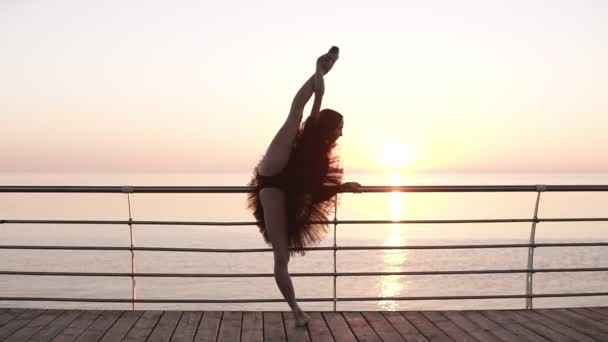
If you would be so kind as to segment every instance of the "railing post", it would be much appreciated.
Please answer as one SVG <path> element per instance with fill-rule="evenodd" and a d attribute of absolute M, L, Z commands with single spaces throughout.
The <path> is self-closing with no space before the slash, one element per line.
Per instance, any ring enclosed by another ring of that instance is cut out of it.
<path fill-rule="evenodd" d="M 334 198 L 334 227 L 333 231 L 334 235 L 333 254 L 333 267 L 334 265 L 333 274 L 333 311 L 336 312 L 337 296 L 336 291 L 337 293 L 337 266 L 336 268 L 337 260 L 337 246 L 336 242 L 337 226 L 337 192 Z"/>
<path fill-rule="evenodd" d="M 526 309 L 533 309 L 533 277 L 534 263 L 535 235 L 536 225 L 538 221 L 538 211 L 541 192 L 546 191 L 546 185 L 536 185 L 537 196 L 536 200 L 534 213 L 530 236 L 529 240 L 529 244 L 531 245 L 528 249 L 527 267 L 526 280 Z"/>
<path fill-rule="evenodd" d="M 134 274 L 135 274 L 135 254 L 133 249 L 134 247 L 134 235 L 132 223 L 132 216 L 130 198 L 130 194 L 133 193 L 133 186 L 122 186 L 122 192 L 127 194 L 128 206 L 129 218 L 130 240 L 131 265 L 131 291 L 132 297 L 131 295 L 132 310 L 135 310 L 136 288 L 136 282 Z"/>

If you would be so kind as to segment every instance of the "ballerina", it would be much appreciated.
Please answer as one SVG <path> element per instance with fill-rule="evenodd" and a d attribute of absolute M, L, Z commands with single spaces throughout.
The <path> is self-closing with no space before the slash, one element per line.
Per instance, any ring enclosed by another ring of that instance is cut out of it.
<path fill-rule="evenodd" d="M 255 168 L 253 176 L 248 185 L 255 187 L 256 191 L 248 194 L 248 207 L 252 210 L 265 241 L 272 246 L 274 255 L 274 276 L 279 289 L 292 310 L 297 326 L 305 326 L 311 318 L 299 306 L 296 300 L 292 282 L 288 270 L 289 257 L 297 253 L 304 255 L 306 246 L 317 243 L 321 240 L 327 231 L 327 224 L 313 223 L 309 221 L 326 221 L 333 207 L 331 199 L 339 192 L 360 192 L 361 184 L 354 182 L 341 183 L 344 170 L 338 166 L 338 157 L 334 156 L 333 152 L 337 139 L 341 136 L 344 123 L 343 116 L 336 111 L 329 109 L 320 110 L 322 100 L 325 90 L 324 77 L 333 67 L 339 56 L 339 49 L 335 46 L 317 59 L 315 73 L 307 80 L 294 97 L 288 117 L 271 142 L 265 154 Z M 304 108 L 314 92 L 315 96 L 310 116 L 301 124 Z"/>

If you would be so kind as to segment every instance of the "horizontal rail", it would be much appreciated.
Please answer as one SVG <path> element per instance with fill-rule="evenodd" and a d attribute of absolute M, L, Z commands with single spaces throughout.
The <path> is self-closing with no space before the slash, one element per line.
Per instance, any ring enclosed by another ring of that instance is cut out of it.
<path fill-rule="evenodd" d="M 608 218 L 596 217 L 598 218 L 562 218 L 514 219 L 463 219 L 441 220 L 344 220 L 310 221 L 310 223 L 319 224 L 447 224 L 470 223 L 504 223 L 559 222 L 608 222 Z M 141 225 L 159 225 L 220 226 L 252 226 L 258 223 L 254 221 L 217 221 L 213 222 L 205 221 L 168 221 L 146 220 L 49 220 L 27 219 L 2 219 L 0 223 L 9 224 L 91 224 L 124 225 L 132 224 Z"/>
<path fill-rule="evenodd" d="M 248 186 L 75 186 L 59 185 L 57 186 L 0 186 L 0 192 L 18 192 L 22 193 L 26 192 L 49 193 L 94 193 L 244 193 L 253 192 L 256 188 Z M 405 192 L 527 192 L 580 191 L 608 191 L 608 185 L 489 185 L 476 185 L 444 186 L 440 185 L 434 186 L 418 185 L 420 186 L 363 186 L 360 188 L 361 192 L 390 192 L 394 191 Z"/>
<path fill-rule="evenodd" d="M 608 242 L 537 243 L 531 238 L 529 243 L 446 245 L 391 246 L 336 246 L 334 234 L 334 246 L 326 247 L 309 247 L 304 249 L 310 251 L 334 251 L 334 272 L 306 273 L 292 273 L 298 277 L 334 277 L 334 298 L 305 298 L 299 300 L 310 302 L 320 301 L 333 302 L 343 301 L 431 300 L 488 299 L 507 299 L 526 298 L 531 307 L 531 298 L 553 297 L 607 296 L 608 292 L 535 294 L 527 289 L 526 294 L 441 296 L 379 297 L 350 297 L 340 298 L 336 296 L 336 277 L 375 276 L 445 275 L 494 274 L 526 274 L 530 280 L 533 273 L 566 272 L 607 272 L 608 267 L 582 268 L 555 268 L 535 269 L 529 266 L 525 269 L 446 270 L 442 271 L 370 272 L 337 272 L 335 265 L 336 250 L 395 250 L 418 249 L 465 249 L 488 248 L 528 248 L 532 251 L 539 247 L 573 247 L 608 246 Z M 227 249 L 202 248 L 146 247 L 135 247 L 131 239 L 131 246 L 43 246 L 21 245 L 0 245 L 0 249 L 89 250 L 131 251 L 132 261 L 132 272 L 78 272 L 0 271 L 0 275 L 55 276 L 85 276 L 130 277 L 132 281 L 132 299 L 100 298 L 0 297 L 0 300 L 42 301 L 103 302 L 117 302 L 134 303 L 233 303 L 284 302 L 284 299 L 135 299 L 135 277 L 213 277 L 217 278 L 254 277 L 274 277 L 274 273 L 251 273 L 233 274 L 211 273 L 196 274 L 190 273 L 135 273 L 133 251 L 197 252 L 231 253 L 254 252 L 272 252 L 272 248 Z M 63 186 L 0 186 L 0 192 L 21 193 L 121 193 L 125 194 L 138 193 L 251 193 L 257 189 L 247 186 L 133 186 L 129 185 L 117 186 Z M 367 193 L 410 192 L 537 192 L 537 208 L 541 192 L 565 192 L 608 191 L 608 185 L 507 185 L 475 186 L 465 185 L 461 186 L 364 186 L 360 190 Z M 608 218 L 538 218 L 535 211 L 534 218 L 512 219 L 473 219 L 423 220 L 354 220 L 310 221 L 319 224 L 365 224 L 427 224 L 482 223 L 532 223 L 532 237 L 537 222 L 607 222 Z M 135 225 L 212 226 L 253 226 L 258 222 L 168 221 L 150 220 L 132 220 L 129 201 L 129 220 L 72 220 L 0 219 L 0 224 L 92 224 Z"/>
<path fill-rule="evenodd" d="M 345 246 L 309 247 L 303 248 L 303 250 L 312 251 L 354 250 L 402 250 L 425 249 L 473 249 L 496 248 L 527 248 L 532 247 L 536 248 L 545 247 L 577 247 L 608 246 L 608 242 L 568 242 L 564 243 L 536 243 L 532 244 L 528 243 L 514 244 L 481 244 L 459 245 L 427 245 L 393 246 Z M 235 249 L 213 248 L 192 248 L 170 247 L 156 247 L 102 246 L 57 246 L 35 245 L 0 245 L 0 249 L 19 249 L 30 250 L 34 249 L 49 250 L 97 250 L 120 251 L 151 251 L 174 252 L 197 252 L 220 253 L 241 253 L 264 252 L 273 252 L 272 248 L 255 248 Z"/>
<path fill-rule="evenodd" d="M 263 299 L 254 298 L 250 299 L 141 299 L 107 298 L 77 298 L 55 297 L 0 297 L 0 301 L 46 301 L 69 302 L 92 302 L 155 303 L 255 303 L 278 302 L 285 303 L 284 299 L 277 299 L 273 298 Z M 335 298 L 336 301 L 378 301 L 401 300 L 455 300 L 478 299 L 508 299 L 531 298 L 570 297 L 601 296 L 608 296 L 608 292 L 590 292 L 586 293 L 562 293 L 540 294 L 493 295 L 459 296 L 413 296 L 399 297 L 395 296 L 391 297 L 339 297 Z M 298 298 L 297 302 L 333 302 L 334 298 Z"/>
<path fill-rule="evenodd" d="M 322 272 L 312 273 L 308 272 L 290 273 L 290 276 L 301 277 L 325 277 L 344 276 L 348 277 L 357 276 L 392 276 L 396 275 L 400 276 L 417 275 L 454 275 L 477 274 L 515 274 L 522 273 L 579 272 L 603 272 L 608 271 L 608 267 L 600 267 L 598 268 L 559 268 L 535 269 L 528 271 L 528 269 L 510 269 L 488 270 L 457 270 L 435 271 L 415 271 L 393 272 Z M 201 273 L 149 273 L 113 272 L 58 272 L 36 271 L 0 271 L 0 275 L 21 275 L 44 276 L 87 276 L 110 277 L 198 277 L 206 278 L 207 277 L 222 278 L 259 277 L 274 277 L 274 273 Z"/>

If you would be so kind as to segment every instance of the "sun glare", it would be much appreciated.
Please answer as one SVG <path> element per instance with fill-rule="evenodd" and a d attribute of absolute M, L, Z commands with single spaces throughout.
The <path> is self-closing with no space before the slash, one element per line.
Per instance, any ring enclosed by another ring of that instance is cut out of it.
<path fill-rule="evenodd" d="M 401 179 L 401 175 L 398 173 L 391 173 L 389 177 L 389 185 L 394 186 L 400 186 L 402 182 Z"/>
<path fill-rule="evenodd" d="M 416 161 L 418 157 L 419 152 L 410 146 L 398 143 L 388 143 L 379 147 L 379 151 L 377 153 L 380 164 L 391 169 L 401 169 L 412 166 Z"/>

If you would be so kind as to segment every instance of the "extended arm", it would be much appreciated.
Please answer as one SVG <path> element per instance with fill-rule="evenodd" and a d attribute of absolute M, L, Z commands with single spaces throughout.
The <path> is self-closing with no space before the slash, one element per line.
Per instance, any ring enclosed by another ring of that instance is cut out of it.
<path fill-rule="evenodd" d="M 317 203 L 326 201 L 330 199 L 340 192 L 348 192 L 361 193 L 361 185 L 356 182 L 349 182 L 341 184 L 340 186 L 322 186 L 320 190 L 313 199 L 313 203 Z"/>

